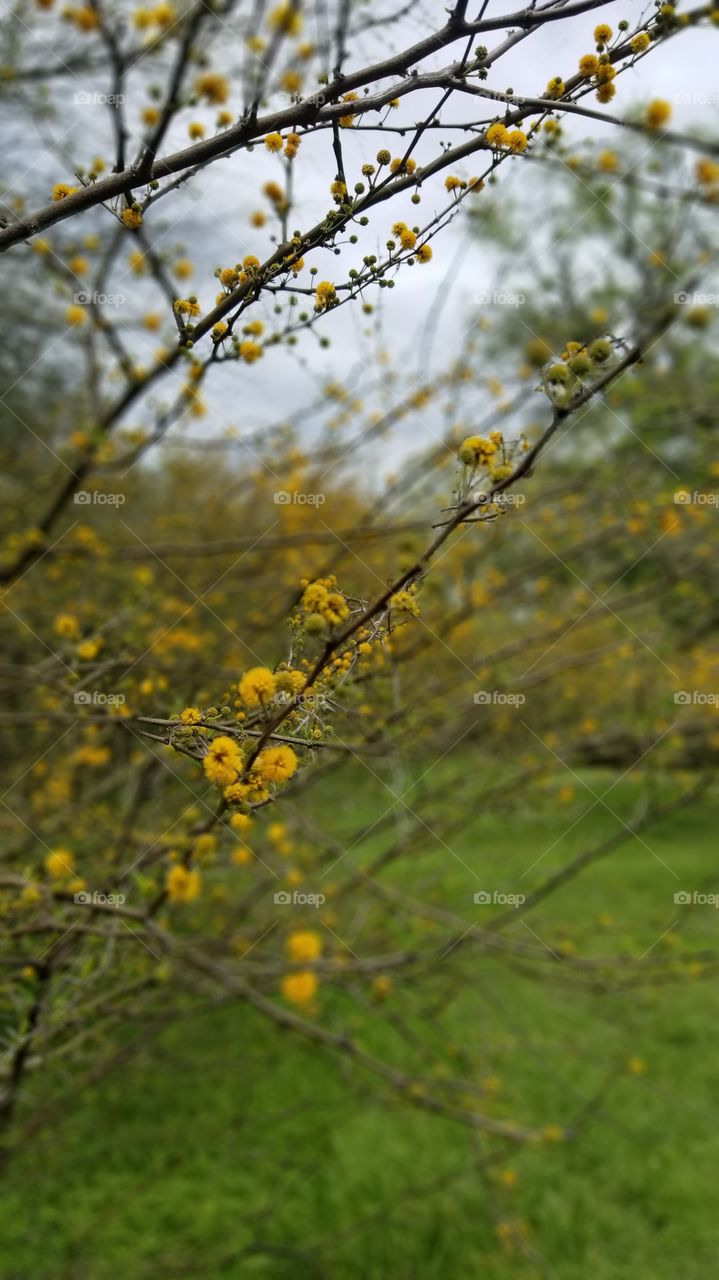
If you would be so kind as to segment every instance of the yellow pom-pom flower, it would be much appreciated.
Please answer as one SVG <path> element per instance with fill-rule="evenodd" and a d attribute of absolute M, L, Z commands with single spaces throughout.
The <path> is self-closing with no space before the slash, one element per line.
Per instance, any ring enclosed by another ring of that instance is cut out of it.
<path fill-rule="evenodd" d="M 295 774 L 298 765 L 297 756 L 291 747 L 286 745 L 274 746 L 261 751 L 254 763 L 253 770 L 262 780 L 275 783 L 286 781 Z"/>
<path fill-rule="evenodd" d="M 301 971 L 286 976 L 282 982 L 282 994 L 291 1003 L 300 1005 L 309 1003 L 316 994 L 318 987 L 318 979 L 316 974 L 311 971 Z"/>
<path fill-rule="evenodd" d="M 496 122 L 487 129 L 486 136 L 487 143 L 494 148 L 500 148 L 506 145 L 506 140 L 508 131 L 505 125 L 500 122 Z"/>
<path fill-rule="evenodd" d="M 276 687 L 275 675 L 267 668 L 257 667 L 251 669 L 244 674 L 239 683 L 239 690 L 240 696 L 246 705 L 252 707 L 268 703 L 274 695 Z"/>
<path fill-rule="evenodd" d="M 294 961 L 301 963 L 314 961 L 320 957 L 322 950 L 322 938 L 315 930 L 298 930 L 289 935 L 286 945 L 289 956 Z"/>
<path fill-rule="evenodd" d="M 199 871 L 188 868 L 181 864 L 175 864 L 168 870 L 166 878 L 166 892 L 170 901 L 176 903 L 190 903 L 199 897 L 201 890 L 201 876 Z"/>
<path fill-rule="evenodd" d="M 44 865 L 47 872 L 54 880 L 59 880 L 73 876 L 75 868 L 75 859 L 73 854 L 65 849 L 57 849 L 49 853 L 45 859 Z"/>
<path fill-rule="evenodd" d="M 648 32 L 642 32 L 634 36 L 630 42 L 630 46 L 633 52 L 638 54 L 645 51 L 649 46 L 651 42 L 651 38 Z"/>
<path fill-rule="evenodd" d="M 226 735 L 221 735 L 214 738 L 203 761 L 204 772 L 209 781 L 219 784 L 223 787 L 235 782 L 242 767 L 243 757 L 241 749 L 235 740 Z"/>
<path fill-rule="evenodd" d="M 651 129 L 658 129 L 667 124 L 671 116 L 672 110 L 670 103 L 662 99 L 653 99 L 648 106 L 645 115 L 645 121 L 647 126 Z"/>
<path fill-rule="evenodd" d="M 593 54 L 589 54 L 581 57 L 578 66 L 579 74 L 584 77 L 589 78 L 595 75 L 599 67 L 599 58 Z"/>

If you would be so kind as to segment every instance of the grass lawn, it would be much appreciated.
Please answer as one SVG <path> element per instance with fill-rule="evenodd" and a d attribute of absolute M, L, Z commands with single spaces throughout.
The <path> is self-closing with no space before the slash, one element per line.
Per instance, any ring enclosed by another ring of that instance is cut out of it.
<path fill-rule="evenodd" d="M 715 1272 L 719 1243 L 716 1180 L 719 1145 L 714 1115 L 718 1078 L 719 999 L 713 973 L 691 969 L 689 953 L 716 945 L 719 914 L 710 907 L 674 907 L 677 889 L 714 889 L 716 810 L 678 815 L 594 866 L 509 929 L 509 936 L 583 954 L 672 950 L 677 982 L 601 994 L 559 983 L 568 971 L 550 962 L 540 976 L 465 947 L 460 995 L 443 1013 L 432 1046 L 438 1069 L 459 1067 L 483 1085 L 490 1113 L 538 1126 L 584 1119 L 575 1141 L 491 1147 L 463 1128 L 397 1101 L 370 1077 L 276 1032 L 253 1012 L 231 1005 L 170 1025 L 150 1047 L 74 1097 L 71 1075 L 53 1071 L 41 1091 L 68 1096 L 57 1122 L 34 1136 L 8 1167 L 0 1205 L 2 1280 L 157 1280 L 165 1277 L 366 1280 L 495 1280 L 545 1276 L 557 1280 L 704 1280 Z M 568 810 L 550 804 L 530 821 L 520 812 L 469 818 L 450 851 L 439 843 L 408 872 L 394 869 L 388 879 L 409 893 L 485 923 L 471 896 L 477 888 L 524 892 L 582 848 L 613 830 L 613 819 L 601 805 L 565 834 L 591 798 L 579 796 Z M 392 1030 L 361 1005 L 328 993 L 318 1015 L 333 1026 L 345 1021 L 376 1050 L 394 1043 Z M 397 981 L 385 1008 L 403 1013 L 416 1007 L 412 982 Z M 337 815 L 334 825 L 351 830 L 373 809 L 373 795 L 358 793 L 354 813 Z M 615 812 L 627 817 L 634 798 L 628 781 L 607 798 Z M 589 784 L 600 794 L 608 783 L 596 774 Z M 350 943 L 362 954 L 361 922 Z M 626 1067 L 633 1057 L 646 1065 L 637 1075 Z"/>

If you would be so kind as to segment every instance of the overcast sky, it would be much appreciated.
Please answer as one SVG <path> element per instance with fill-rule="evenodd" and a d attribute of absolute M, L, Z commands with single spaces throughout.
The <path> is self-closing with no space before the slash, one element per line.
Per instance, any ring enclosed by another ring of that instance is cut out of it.
<path fill-rule="evenodd" d="M 251 157 L 241 154 L 215 163 L 147 220 L 147 229 L 161 248 L 183 243 L 197 270 L 191 282 L 180 290 L 197 292 L 205 311 L 213 304 L 217 286 L 212 274 L 214 266 L 232 264 L 250 251 L 263 258 L 271 248 L 268 226 L 258 231 L 249 225 L 251 211 L 268 205 L 258 193 L 267 178 L 281 179 L 280 163 L 259 147 Z M 316 392 L 318 381 L 342 377 L 360 361 L 372 369 L 376 342 L 372 327 L 357 305 L 344 308 L 325 326 L 333 345 L 324 352 L 310 335 L 302 336 L 294 352 L 274 349 L 255 365 L 220 369 L 206 390 L 210 417 L 192 426 L 193 435 L 215 434 L 233 425 L 243 434 L 292 410 Z M 468 232 L 462 215 L 434 243 L 433 262 L 401 273 L 396 289 L 374 293 L 381 306 L 383 332 L 404 369 L 416 370 L 419 338 L 440 287 L 444 296 L 440 331 L 432 342 L 435 365 L 458 353 L 476 293 L 495 286 L 493 261 Z M 681 130 L 700 128 L 715 135 L 719 97 L 719 31 L 704 29 L 684 32 L 619 78 L 617 97 L 606 111 L 624 116 L 651 97 L 663 97 L 673 104 L 673 126 Z M 29 205 L 44 203 L 51 183 L 72 174 L 58 171 L 58 150 L 69 164 L 88 164 L 108 137 L 102 106 L 77 103 L 76 95 L 100 86 L 69 75 L 59 85 L 60 115 L 29 145 L 9 150 L 10 180 L 27 193 Z M 582 53 L 593 52 L 591 32 L 599 19 L 615 26 L 623 16 L 634 22 L 654 8 L 626 2 L 608 4 L 598 11 L 546 26 L 503 58 L 488 79 L 488 87 L 540 94 L 550 74 L 572 74 Z M 378 208 L 352 259 L 345 249 L 340 260 L 325 252 L 312 256 L 322 278 L 341 280 L 363 253 L 379 251 L 397 217 L 422 224 L 447 201 L 441 179 L 433 179 L 424 190 L 421 206 L 412 206 L 407 196 Z M 296 209 L 290 223 L 306 229 L 330 206 L 328 185 L 335 173 L 329 131 L 303 142 L 296 168 Z M 360 163 L 373 160 L 380 144 L 399 154 L 403 143 L 395 134 L 383 140 L 377 132 L 342 133 L 349 181 L 360 179 Z M 502 168 L 500 180 L 477 199 L 501 202 L 509 189 L 519 198 L 531 190 L 531 165 L 518 158 Z M 425 33 L 434 6 L 419 5 L 392 36 L 393 49 L 412 42 Z M 590 137 L 610 146 L 617 143 L 613 127 L 565 116 L 565 132 L 578 142 Z M 406 97 L 389 123 L 412 122 L 435 104 L 437 92 Z M 476 99 L 452 100 L 444 122 L 487 116 Z M 213 65 L 231 73 L 237 69 L 239 43 L 229 36 Z M 417 444 L 429 443 L 422 435 L 437 433 L 437 423 L 420 414 L 411 426 Z M 187 144 L 187 114 L 164 146 L 169 151 Z M 441 134 L 434 132 L 416 153 L 419 163 L 436 152 Z M 378 51 L 365 42 L 345 66 L 350 71 Z M 189 118 L 206 119 L 211 133 L 215 109 L 196 109 Z M 127 107 L 131 125 L 148 98 L 141 98 Z M 531 278 L 531 248 L 517 272 Z M 488 14 L 505 12 L 513 6 L 491 0 Z M 502 41 L 502 31 L 484 37 L 490 49 Z M 436 66 L 449 62 L 455 50 L 440 54 Z M 471 165 L 457 170 L 467 178 L 479 166 Z M 55 52 L 41 43 L 36 50 L 50 57 Z"/>

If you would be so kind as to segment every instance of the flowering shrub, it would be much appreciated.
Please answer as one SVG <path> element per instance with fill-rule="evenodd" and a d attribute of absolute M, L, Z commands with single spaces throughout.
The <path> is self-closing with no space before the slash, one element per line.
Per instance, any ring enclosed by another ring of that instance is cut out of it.
<path fill-rule="evenodd" d="M 313 6 L 284 2 L 259 15 L 227 6 L 37 7 L 19 36 L 12 105 L 25 125 L 41 110 L 21 92 L 44 48 L 50 112 L 69 61 L 110 88 L 105 132 L 78 131 L 65 173 L 28 172 L 26 195 L 6 196 L 0 242 L 18 317 L 1 358 L 12 371 L 3 418 L 3 658 L 5 759 L 2 978 L 7 1049 L 0 1113 L 6 1144 L 46 1065 L 105 1057 L 110 1028 L 179 1012 L 207 995 L 235 1001 L 366 1074 L 377 1088 L 500 1143 L 569 1142 L 573 1117 L 526 1116 L 479 1081 L 468 1057 L 435 1074 L 416 1047 L 428 1026 L 448 1043 L 454 994 L 471 986 L 467 952 L 587 985 L 700 978 L 705 960 L 626 956 L 623 938 L 593 919 L 547 928 L 548 943 L 513 927 L 582 869 L 706 794 L 719 749 L 716 703 L 693 696 L 717 683 L 711 644 L 716 465 L 709 428 L 716 377 L 710 268 L 719 171 L 712 147 L 673 129 L 670 102 L 655 96 L 615 118 L 630 140 L 613 150 L 576 137 L 671 37 L 716 26 L 716 9 L 661 6 L 640 23 L 592 24 L 595 4 L 570 5 L 566 16 L 585 23 L 587 50 L 574 65 L 547 67 L 518 93 L 500 86 L 503 53 L 564 19 L 558 4 L 510 15 L 513 34 L 489 48 L 502 22 L 459 3 L 415 44 L 390 6 L 388 46 L 374 7 L 335 6 L 334 36 L 316 44 Z M 611 827 L 603 840 L 563 862 L 528 867 L 526 881 L 486 900 L 480 848 L 471 866 L 453 843 L 470 821 L 527 809 L 577 822 L 587 768 L 608 768 L 637 786 L 637 811 L 618 817 L 606 792 L 594 800 Z M 477 241 L 508 251 L 501 287 L 472 306 L 461 341 L 409 367 L 390 298 L 395 287 L 447 302 L 445 234 L 458 217 Z M 393 1033 L 416 1018 L 406 1038 L 354 1034 L 355 1008 Z M 291 369 L 292 411 L 273 409 L 277 369 Z M 546 225 L 511 183 L 534 172 Z M 209 175 L 225 173 L 233 211 L 215 214 Z M 190 190 L 206 219 L 206 237 L 182 200 Z M 471 105 L 472 119 L 454 123 L 446 99 Z M 518 250 L 535 234 L 538 253 L 529 273 Z M 506 1250 L 521 1250 L 521 1230 L 496 1233 Z M 445 865 L 468 881 L 454 897 Z M 669 225 L 666 202 L 676 198 L 683 218 Z M 320 388 L 302 401 L 308 369 Z M 365 816 L 363 786 L 378 789 Z"/>

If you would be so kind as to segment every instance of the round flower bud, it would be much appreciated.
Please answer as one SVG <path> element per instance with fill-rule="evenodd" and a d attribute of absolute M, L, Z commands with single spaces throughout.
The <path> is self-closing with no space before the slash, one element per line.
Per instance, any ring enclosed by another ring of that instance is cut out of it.
<path fill-rule="evenodd" d="M 305 622 L 305 630 L 307 634 L 314 635 L 324 634 L 326 628 L 325 618 L 319 613 L 312 613 L 307 618 Z"/>
<path fill-rule="evenodd" d="M 592 360 L 587 352 L 583 351 L 573 355 L 567 363 L 572 372 L 580 376 L 588 374 L 592 368 Z"/>
<path fill-rule="evenodd" d="M 612 347 L 611 342 L 607 339 L 597 339 L 589 346 L 589 355 L 594 362 L 601 364 L 606 362 L 610 357 L 612 353 Z"/>

